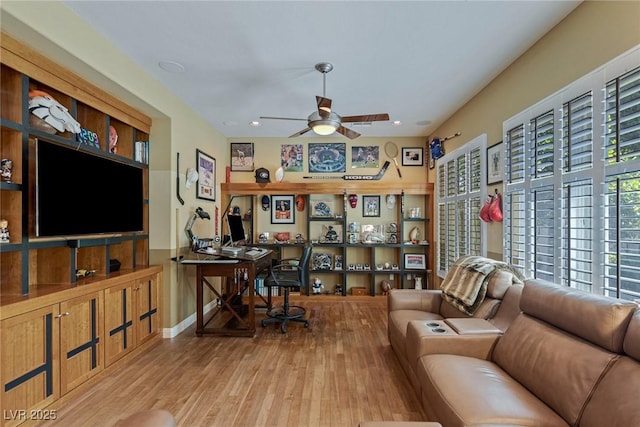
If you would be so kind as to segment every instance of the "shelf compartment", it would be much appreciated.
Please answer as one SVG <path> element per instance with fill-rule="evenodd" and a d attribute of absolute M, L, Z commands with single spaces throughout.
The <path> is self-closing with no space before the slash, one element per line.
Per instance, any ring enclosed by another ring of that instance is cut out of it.
<path fill-rule="evenodd" d="M 149 259 L 149 242 L 147 236 L 140 238 L 136 238 L 135 243 L 135 268 L 148 267 Z"/>
<path fill-rule="evenodd" d="M 0 204 L 1 208 L 0 213 L 0 219 L 4 219 L 8 221 L 8 228 L 10 236 L 10 243 L 22 243 L 22 192 L 5 189 L 6 183 L 0 191 Z"/>
<path fill-rule="evenodd" d="M 118 136 L 117 151 L 117 155 L 133 160 L 134 158 L 134 131 L 132 127 L 118 120 L 111 117 L 109 120 L 109 125 L 114 127 L 116 131 Z"/>
<path fill-rule="evenodd" d="M 20 123 L 22 122 L 22 81 L 23 83 L 22 74 L 4 65 L 1 65 L 0 70 L 0 118 L 11 121 L 11 122 Z"/>
<path fill-rule="evenodd" d="M 18 131 L 6 127 L 2 127 L 0 133 L 0 159 L 10 159 L 12 162 L 12 173 L 11 180 L 13 183 L 20 184 L 22 183 L 23 170 L 22 163 L 22 134 Z"/>
<path fill-rule="evenodd" d="M 63 246 L 43 247 L 29 250 L 29 288 L 40 287 L 52 285 L 69 284 L 72 282 L 71 271 L 72 249 L 65 245 Z"/>
<path fill-rule="evenodd" d="M 72 107 L 72 98 L 68 95 L 64 94 L 61 92 L 35 80 L 31 79 L 29 82 L 29 90 L 37 90 L 45 92 L 56 100 L 60 104 L 67 109 L 72 116 L 74 115 L 74 111 Z M 54 133 L 59 137 L 67 139 L 71 139 L 73 135 L 72 133 L 68 131 Z M 30 125 L 31 129 L 35 129 L 37 134 L 48 134 L 37 128 Z M 28 99 L 24 102 L 28 103 Z M 32 116 L 31 112 L 28 116 Z"/>
<path fill-rule="evenodd" d="M 107 271 L 106 246 L 102 245 L 90 246 L 80 247 L 76 249 L 76 269 L 95 270 L 95 275 L 105 275 Z"/>
<path fill-rule="evenodd" d="M 109 259 L 116 259 L 120 261 L 121 265 L 121 269 L 134 269 L 134 260 L 135 256 L 134 251 L 134 243 L 132 239 L 123 240 L 119 243 L 110 245 L 109 248 Z"/>
<path fill-rule="evenodd" d="M 109 135 L 107 123 L 107 115 L 94 108 L 80 102 L 76 103 L 77 114 L 76 118 L 82 128 L 94 132 L 98 138 L 98 145 L 88 145 L 101 150 L 108 150 L 109 140 Z"/>
<path fill-rule="evenodd" d="M 0 294 L 4 297 L 22 295 L 22 251 L 15 251 L 13 252 L 4 252 L 0 253 L 0 265 L 3 265 L 0 269 Z"/>

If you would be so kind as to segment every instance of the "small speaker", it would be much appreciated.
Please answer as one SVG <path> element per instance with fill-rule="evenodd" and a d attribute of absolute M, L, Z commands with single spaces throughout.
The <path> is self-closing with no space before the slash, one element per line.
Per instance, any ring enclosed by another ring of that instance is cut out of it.
<path fill-rule="evenodd" d="M 121 266 L 121 262 L 119 260 L 115 259 L 110 259 L 110 266 L 109 271 L 111 272 L 115 272 L 119 270 Z"/>

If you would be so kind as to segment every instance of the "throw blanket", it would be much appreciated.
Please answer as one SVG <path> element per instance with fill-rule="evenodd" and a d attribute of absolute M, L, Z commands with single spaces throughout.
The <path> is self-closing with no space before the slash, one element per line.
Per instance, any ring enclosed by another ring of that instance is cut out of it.
<path fill-rule="evenodd" d="M 443 281 L 441 286 L 443 298 L 461 311 L 469 315 L 473 315 L 483 301 L 486 295 L 488 281 L 492 274 L 497 270 L 506 270 L 512 272 L 514 276 L 514 282 L 521 283 L 523 279 L 521 273 L 502 262 L 478 256 L 466 256 L 458 259 L 451 268 Z"/>

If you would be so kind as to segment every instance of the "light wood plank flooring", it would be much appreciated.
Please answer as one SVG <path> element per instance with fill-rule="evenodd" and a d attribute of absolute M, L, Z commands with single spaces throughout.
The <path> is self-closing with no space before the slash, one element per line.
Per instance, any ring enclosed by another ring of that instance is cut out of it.
<path fill-rule="evenodd" d="M 174 339 L 166 339 L 149 351 L 133 359 L 120 370 L 71 400 L 57 412 L 57 420 L 42 425 L 71 426 L 108 426 L 137 411 L 153 408 L 164 408 L 173 413 L 180 426 L 354 426 L 365 420 L 385 420 L 408 421 L 425 419 L 419 403 L 389 344 L 387 336 L 386 297 L 298 297 L 297 303 L 307 308 L 310 325 L 308 329 L 297 323 L 289 324 L 287 334 L 281 334 L 278 326 L 270 325 L 264 329 L 259 326 L 259 320 L 265 317 L 263 310 L 257 313 L 258 330 L 255 338 L 196 337 L 193 326 Z"/>

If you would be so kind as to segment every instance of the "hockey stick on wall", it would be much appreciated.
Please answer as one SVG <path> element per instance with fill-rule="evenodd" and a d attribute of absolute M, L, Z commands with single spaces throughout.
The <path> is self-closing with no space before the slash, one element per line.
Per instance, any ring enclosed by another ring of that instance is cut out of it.
<path fill-rule="evenodd" d="M 304 176 L 303 179 L 332 179 L 355 180 L 359 181 L 372 180 L 379 180 L 382 178 L 390 164 L 390 161 L 385 161 L 381 169 L 377 174 L 373 175 L 354 175 L 354 174 L 339 176 Z"/>

